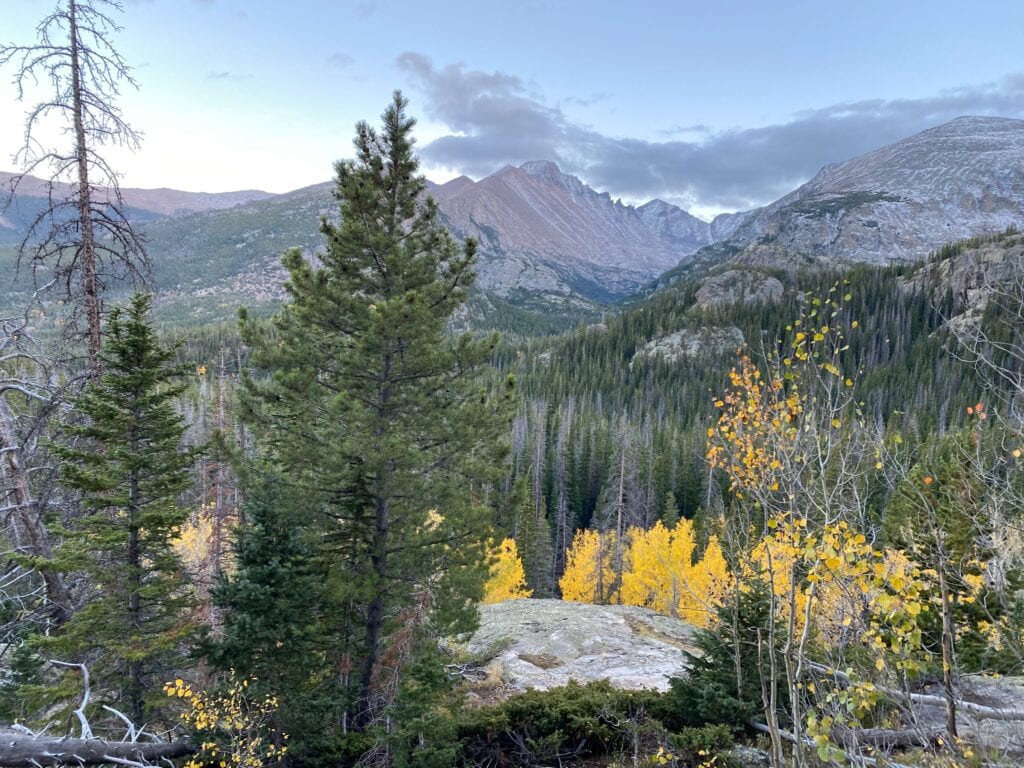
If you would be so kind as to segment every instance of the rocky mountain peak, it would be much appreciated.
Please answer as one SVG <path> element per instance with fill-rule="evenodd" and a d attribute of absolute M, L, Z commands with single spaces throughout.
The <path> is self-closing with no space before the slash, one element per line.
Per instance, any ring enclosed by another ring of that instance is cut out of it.
<path fill-rule="evenodd" d="M 607 192 L 598 192 L 575 176 L 565 173 L 551 160 L 538 160 L 505 167 L 476 183 L 452 181 L 431 190 L 449 226 L 458 237 L 474 236 L 480 244 L 481 262 L 480 281 L 483 286 L 502 294 L 522 288 L 564 295 L 582 293 L 589 298 L 605 299 L 635 290 L 711 241 L 708 224 L 663 201 L 639 209 L 613 200 Z"/>
<path fill-rule="evenodd" d="M 577 177 L 573 175 L 562 172 L 558 165 L 552 161 L 546 160 L 525 161 L 518 169 L 532 178 L 564 189 L 571 194 L 579 196 L 597 196 L 610 200 L 608 193 L 598 193 Z"/>
<path fill-rule="evenodd" d="M 636 209 L 638 215 L 651 230 L 680 244 L 704 242 L 709 243 L 713 241 L 710 225 L 678 207 L 660 199 L 655 199 Z"/>
<path fill-rule="evenodd" d="M 735 218 L 728 221 L 728 227 L 713 227 L 713 233 L 727 237 L 739 263 L 772 265 L 784 253 L 796 264 L 810 261 L 826 265 L 836 262 L 894 263 L 918 260 L 943 243 L 1002 230 L 1024 219 L 1024 120 L 966 116 L 926 130 L 895 143 L 854 158 L 824 167 L 803 186 L 772 204 L 746 215 L 737 227 Z"/>
<path fill-rule="evenodd" d="M 563 175 L 559 167 L 555 162 L 548 160 L 534 160 L 522 163 L 519 168 L 529 175 L 550 180 L 560 180 Z"/>

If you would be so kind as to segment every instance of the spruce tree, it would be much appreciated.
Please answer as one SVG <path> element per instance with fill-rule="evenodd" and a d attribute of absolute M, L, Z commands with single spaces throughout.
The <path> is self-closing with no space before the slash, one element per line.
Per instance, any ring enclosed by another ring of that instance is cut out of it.
<path fill-rule="evenodd" d="M 245 524 L 239 531 L 235 546 L 236 568 L 214 591 L 214 603 L 224 611 L 224 627 L 217 635 L 207 634 L 200 646 L 214 670 L 225 673 L 235 669 L 247 679 L 252 696 L 273 695 L 280 701 L 275 729 L 290 736 L 289 751 L 300 758 L 315 753 L 327 761 L 334 751 L 336 735 L 321 727 L 337 714 L 337 676 L 323 650 L 331 645 L 330 617 L 325 615 L 328 568 L 316 538 L 304 519 L 301 498 L 291 493 L 287 483 L 270 466 L 258 464 L 242 479 L 248 495 L 243 507 Z"/>
<path fill-rule="evenodd" d="M 176 499 L 190 484 L 190 468 L 198 451 L 182 447 L 185 424 L 173 405 L 185 386 L 175 379 L 186 370 L 174 364 L 174 350 L 161 345 L 149 320 L 150 298 L 139 293 L 126 308 L 111 312 L 100 356 L 102 371 L 75 401 L 73 411 L 80 420 L 67 426 L 67 441 L 55 447 L 63 483 L 79 495 L 83 513 L 70 522 L 54 559 L 60 569 L 80 574 L 86 587 L 85 602 L 59 634 L 40 641 L 49 657 L 88 665 L 95 697 L 121 709 L 138 725 L 151 718 L 147 699 L 158 693 L 168 674 L 181 666 L 183 645 L 195 627 L 189 617 L 192 596 L 180 582 L 180 564 L 171 544 L 188 514 Z"/>
<path fill-rule="evenodd" d="M 678 507 L 675 495 L 672 491 L 668 491 L 665 496 L 663 511 L 661 517 L 662 522 L 667 529 L 674 529 L 680 518 L 678 510 Z"/>
<path fill-rule="evenodd" d="M 498 340 L 447 336 L 448 319 L 465 301 L 474 280 L 475 242 L 459 247 L 438 222 L 436 204 L 424 195 L 426 181 L 418 174 L 405 98 L 396 92 L 379 133 L 364 122 L 357 126 L 356 159 L 336 164 L 341 224 L 321 223 L 327 246 L 314 265 L 296 249 L 285 254 L 288 301 L 269 329 L 242 316 L 243 336 L 253 349 L 253 363 L 271 375 L 246 382 L 242 410 L 264 452 L 290 484 L 289 492 L 303 499 L 304 526 L 319 533 L 323 556 L 331 565 L 324 614 L 333 617 L 331 644 L 323 649 L 340 673 L 344 707 L 338 727 L 365 730 L 390 711 L 400 670 L 414 657 L 425 633 L 449 633 L 472 628 L 487 571 L 486 547 L 492 514 L 485 506 L 489 486 L 502 466 L 510 396 L 505 387 L 493 398 L 478 374 Z"/>

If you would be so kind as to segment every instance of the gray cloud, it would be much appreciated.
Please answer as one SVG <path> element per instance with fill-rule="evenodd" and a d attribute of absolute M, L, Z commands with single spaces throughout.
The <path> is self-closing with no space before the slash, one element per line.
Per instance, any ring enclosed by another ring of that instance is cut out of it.
<path fill-rule="evenodd" d="M 327 64 L 340 68 L 344 68 L 349 66 L 354 63 L 353 57 L 343 52 L 336 52 L 327 57 Z"/>
<path fill-rule="evenodd" d="M 463 62 L 436 67 L 430 58 L 408 51 L 396 61 L 425 99 L 425 114 L 447 126 L 453 132 L 420 148 L 426 161 L 481 177 L 505 164 L 534 159 L 553 159 L 566 171 L 579 175 L 596 188 L 635 199 L 668 198 L 685 205 L 739 210 L 770 202 L 806 180 L 824 165 L 845 160 L 963 115 L 995 115 L 1024 118 L 1024 73 L 1014 74 L 994 83 L 950 89 L 928 98 L 848 102 L 796 113 L 789 122 L 757 128 L 709 131 L 702 125 L 671 129 L 665 142 L 608 136 L 570 120 L 559 107 L 546 104 L 522 79 L 505 73 L 470 70 Z M 675 133 L 702 131 L 706 134 L 699 140 L 671 140 Z"/>

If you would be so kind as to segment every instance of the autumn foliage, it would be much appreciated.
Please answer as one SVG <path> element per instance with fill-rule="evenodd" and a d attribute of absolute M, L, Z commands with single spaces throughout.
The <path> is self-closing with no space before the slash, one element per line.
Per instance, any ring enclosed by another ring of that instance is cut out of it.
<path fill-rule="evenodd" d="M 501 602 L 505 600 L 527 598 L 533 594 L 527 586 L 524 567 L 521 558 L 519 557 L 515 540 L 507 537 L 498 546 L 493 548 L 491 552 L 492 563 L 489 577 L 485 585 L 485 594 L 483 600 L 485 604 Z"/>
<path fill-rule="evenodd" d="M 645 607 L 705 628 L 709 625 L 719 605 L 731 586 L 731 579 L 718 539 L 712 536 L 703 552 L 696 558 L 697 546 L 693 522 L 682 518 L 671 530 L 658 521 L 651 529 L 631 528 L 625 536 L 622 577 L 617 579 L 614 567 L 616 543 L 614 534 L 587 530 L 578 532 L 567 555 L 567 567 L 559 585 L 564 599 L 590 603 L 615 603 Z"/>
<path fill-rule="evenodd" d="M 168 697 L 179 700 L 186 707 L 180 714 L 181 723 L 196 733 L 199 752 L 185 763 L 185 768 L 203 768 L 208 765 L 223 768 L 256 768 L 279 763 L 286 755 L 288 735 L 275 731 L 272 725 L 278 709 L 278 699 L 272 696 L 254 697 L 249 692 L 249 680 L 236 678 L 232 675 L 225 689 L 218 693 L 210 693 L 196 690 L 181 678 L 166 683 L 162 689 Z"/>

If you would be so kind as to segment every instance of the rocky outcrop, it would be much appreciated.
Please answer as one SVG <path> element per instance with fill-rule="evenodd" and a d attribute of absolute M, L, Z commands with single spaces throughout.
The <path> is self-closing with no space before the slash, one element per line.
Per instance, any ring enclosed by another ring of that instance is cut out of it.
<path fill-rule="evenodd" d="M 695 296 L 697 304 L 701 309 L 734 304 L 740 302 L 748 304 L 775 302 L 782 297 L 784 290 L 782 282 L 776 278 L 753 270 L 739 269 L 732 269 L 705 279 Z"/>
<path fill-rule="evenodd" d="M 1013 281 L 1024 279 L 1024 234 L 996 236 L 985 242 L 953 248 L 956 252 L 944 258 L 939 258 L 926 264 L 903 281 L 907 284 L 913 285 L 922 290 L 937 289 L 952 292 L 962 310 L 971 314 L 978 314 L 984 310 L 989 298 L 994 290 L 1004 290 Z"/>
<path fill-rule="evenodd" d="M 659 357 L 668 362 L 674 362 L 683 359 L 695 359 L 707 356 L 720 356 L 733 353 L 745 343 L 743 333 L 737 327 L 702 327 L 698 329 L 682 329 L 653 339 L 635 352 L 634 359 Z"/>
<path fill-rule="evenodd" d="M 975 675 L 961 677 L 959 684 L 959 695 L 961 699 L 957 715 L 958 736 L 979 750 L 998 755 L 1024 756 L 1024 722 L 1020 719 L 1005 719 L 989 716 L 982 716 L 976 711 L 972 711 L 972 705 L 977 705 L 974 709 L 990 709 L 1000 713 L 1021 712 L 1024 708 L 1024 677 L 993 678 Z M 915 713 L 919 728 L 940 730 L 944 728 L 946 715 L 942 700 L 941 686 L 933 685 L 923 691 L 938 700 L 933 703 L 915 702 Z M 1015 760 L 1011 763 L 997 763 L 1021 766 L 1021 762 Z"/>
<path fill-rule="evenodd" d="M 667 690 L 670 678 L 684 674 L 688 668 L 684 651 L 691 648 L 694 628 L 684 622 L 633 606 L 598 606 L 551 599 L 522 599 L 481 606 L 480 628 L 452 648 L 482 669 L 490 681 L 505 687 L 510 692 L 532 689 L 543 690 L 564 685 L 571 680 L 583 683 L 605 679 L 618 688 Z"/>

